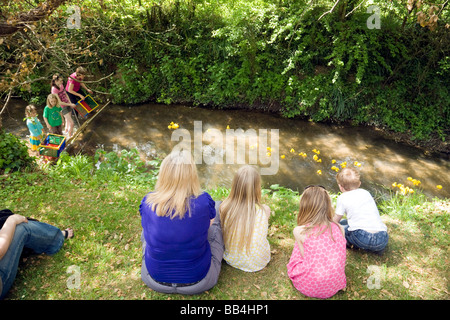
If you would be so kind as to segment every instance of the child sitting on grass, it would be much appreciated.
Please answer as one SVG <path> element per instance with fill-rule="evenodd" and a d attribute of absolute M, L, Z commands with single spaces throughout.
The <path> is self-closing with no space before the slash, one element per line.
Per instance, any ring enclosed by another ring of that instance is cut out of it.
<path fill-rule="evenodd" d="M 300 200 L 299 212 L 297 218 L 297 226 L 293 230 L 295 241 L 294 248 L 287 267 L 287 273 L 293 284 L 296 289 L 306 296 L 325 299 L 331 297 L 346 287 L 345 262 L 346 264 L 346 243 L 342 227 L 337 223 L 333 222 L 333 209 L 330 196 L 323 186 L 308 186 L 303 193 Z"/>
<path fill-rule="evenodd" d="M 345 231 L 345 235 L 348 245 L 375 253 L 382 254 L 388 242 L 388 237 L 387 228 L 381 219 L 375 202 L 370 193 L 366 190 L 359 188 L 361 184 L 359 172 L 353 168 L 345 168 L 337 174 L 336 179 L 342 194 L 338 197 L 337 201 L 334 221 L 344 226 Z M 345 213 L 347 219 L 340 221 Z"/>
<path fill-rule="evenodd" d="M 224 200 L 219 209 L 225 245 L 224 260 L 230 265 L 241 270 L 248 272 L 253 272 L 261 270 L 267 265 L 270 260 L 270 246 L 267 239 L 268 225 L 268 220 L 270 216 L 270 208 L 266 205 L 261 204 L 261 180 L 259 172 L 252 166 L 246 165 L 239 169 L 233 179 L 232 186 L 229 196 Z"/>

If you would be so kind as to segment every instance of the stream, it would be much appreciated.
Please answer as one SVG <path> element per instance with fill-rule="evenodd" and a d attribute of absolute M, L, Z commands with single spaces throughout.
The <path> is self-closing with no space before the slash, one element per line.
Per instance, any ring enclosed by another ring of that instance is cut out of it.
<path fill-rule="evenodd" d="M 196 158 L 201 183 L 204 188 L 230 187 L 234 173 L 244 163 L 259 165 L 261 170 L 264 187 L 276 184 L 301 192 L 306 185 L 319 184 L 334 192 L 339 192 L 335 178 L 336 173 L 331 167 L 341 168 L 341 164 L 345 162 L 347 167 L 356 166 L 361 174 L 362 186 L 373 193 L 384 192 L 395 182 L 415 189 L 420 188 L 429 197 L 450 198 L 449 160 L 430 156 L 420 150 L 385 138 L 382 133 L 369 127 L 322 124 L 303 120 L 282 118 L 275 115 L 243 110 L 215 110 L 177 105 L 142 104 L 135 106 L 110 105 L 97 116 L 77 140 L 78 147 L 85 151 L 101 148 L 107 151 L 136 148 L 144 161 L 157 156 L 162 157 L 176 148 L 189 148 Z M 13 98 L 3 116 L 3 128 L 28 141 L 28 129 L 23 121 L 26 102 Z M 419 180 L 421 185 L 414 187 L 408 177 Z M 37 109 L 42 124 L 43 105 Z M 177 129 L 168 127 L 172 122 L 178 125 Z M 442 185 L 442 189 L 437 189 L 436 185 Z"/>

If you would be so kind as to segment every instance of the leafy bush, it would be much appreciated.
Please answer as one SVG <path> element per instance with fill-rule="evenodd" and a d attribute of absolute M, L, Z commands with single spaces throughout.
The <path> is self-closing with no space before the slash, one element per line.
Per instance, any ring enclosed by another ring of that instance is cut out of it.
<path fill-rule="evenodd" d="M 0 128 L 0 172 L 8 173 L 11 171 L 15 171 L 28 168 L 32 168 L 35 165 L 34 158 L 30 157 L 28 153 L 28 149 L 25 143 L 20 139 L 14 135 L 10 133 L 6 133 L 3 129 Z"/>
<path fill-rule="evenodd" d="M 91 18 L 83 20 L 83 28 L 79 33 L 61 28 L 59 41 L 63 44 L 68 37 L 79 47 L 89 47 L 89 54 L 81 55 L 77 61 L 89 65 L 90 72 L 104 74 L 117 73 L 102 84 L 110 94 L 114 103 L 131 104 L 153 101 L 168 104 L 182 103 L 220 108 L 235 107 L 254 108 L 275 111 L 287 117 L 303 117 L 318 121 L 348 121 L 372 124 L 408 134 L 414 139 L 429 139 L 434 133 L 446 140 L 450 121 L 450 36 L 444 21 L 449 17 L 448 8 L 443 9 L 436 28 L 418 24 L 416 11 L 408 12 L 404 1 L 372 1 L 381 11 L 381 29 L 368 29 L 367 24 L 367 4 L 352 0 L 339 2 L 335 10 L 318 19 L 337 2 L 329 0 L 312 1 L 218 0 L 212 5 L 202 0 L 176 1 L 161 0 L 136 3 L 132 1 L 103 1 L 101 6 L 97 1 L 85 1 L 84 13 Z M 41 95 L 40 82 L 32 82 L 30 95 Z M 431 6 L 424 3 L 420 10 L 427 13 Z M 30 96 L 29 92 L 22 92 L 23 96 Z M 93 63 L 94 57 L 99 63 Z"/>

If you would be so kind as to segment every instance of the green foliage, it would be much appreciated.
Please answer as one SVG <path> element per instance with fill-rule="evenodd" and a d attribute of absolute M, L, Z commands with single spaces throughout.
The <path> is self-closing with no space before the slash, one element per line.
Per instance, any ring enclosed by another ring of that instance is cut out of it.
<path fill-rule="evenodd" d="M 319 18 L 332 7 L 335 1 L 309 1 L 217 0 L 213 5 L 202 0 L 174 1 L 165 0 L 143 2 L 129 1 L 85 1 L 83 27 L 81 31 L 61 29 L 58 38 L 62 45 L 69 37 L 72 42 L 89 46 L 91 55 L 80 55 L 78 62 L 89 64 L 90 72 L 103 74 L 116 73 L 103 85 L 111 94 L 113 102 L 119 104 L 133 104 L 151 101 L 168 104 L 183 103 L 221 108 L 234 107 L 256 108 L 277 112 L 286 117 L 303 117 L 318 121 L 349 121 L 374 125 L 409 134 L 415 139 L 429 139 L 434 133 L 446 140 L 450 121 L 449 29 L 445 27 L 445 19 L 449 17 L 448 9 L 443 10 L 436 31 L 417 25 L 416 10 L 409 14 L 404 2 L 371 1 L 381 9 L 381 29 L 368 29 L 367 24 L 367 4 L 356 1 L 341 1 L 334 11 Z M 31 95 L 40 95 L 42 90 L 33 82 Z M 423 10 L 429 10 L 429 5 L 424 3 Z M 103 63 L 94 65 L 93 58 Z"/>
<path fill-rule="evenodd" d="M 102 149 L 97 149 L 93 158 L 86 155 L 71 156 L 66 152 L 62 152 L 55 166 L 49 166 L 45 169 L 53 176 L 63 176 L 69 179 L 86 180 L 90 177 L 94 177 L 90 182 L 93 188 L 105 181 L 114 182 L 116 183 L 125 179 L 132 179 L 134 183 L 140 182 L 148 184 L 152 184 L 156 182 L 156 177 L 160 164 L 160 159 L 155 159 L 146 163 L 141 160 L 137 149 L 126 150 L 122 150 L 118 153 L 114 152 L 107 152 Z"/>
<path fill-rule="evenodd" d="M 15 171 L 23 169 L 31 168 L 35 165 L 34 158 L 30 157 L 28 153 L 28 149 L 25 143 L 20 139 L 14 135 L 10 133 L 6 133 L 3 129 L 0 128 L 0 172 L 8 173 L 11 171 Z"/>
<path fill-rule="evenodd" d="M 0 176 L 0 205 L 16 213 L 33 217 L 63 229 L 69 227 L 75 231 L 75 238 L 65 242 L 61 251 L 49 258 L 41 255 L 27 257 L 24 267 L 20 269 L 13 286 L 8 295 L 8 300 L 91 300 L 107 299 L 112 300 L 151 300 L 184 299 L 226 300 L 269 298 L 273 300 L 310 300 L 295 289 L 284 271 L 294 244 L 293 229 L 296 225 L 296 217 L 300 197 L 299 193 L 279 185 L 273 185 L 263 191 L 263 203 L 268 205 L 273 213 L 269 219 L 268 239 L 271 249 L 271 261 L 264 269 L 256 273 L 243 272 L 224 263 L 217 286 L 195 297 L 163 294 L 147 289 L 140 278 L 142 253 L 141 233 L 142 227 L 138 211 L 141 200 L 154 186 L 151 180 L 140 180 L 143 168 L 131 150 L 115 154 L 99 151 L 96 157 L 61 155 L 60 162 L 41 171 L 37 170 L 29 173 L 15 172 Z M 366 300 L 447 299 L 448 257 L 449 199 L 428 199 L 421 192 L 405 195 L 388 193 L 377 203 L 389 233 L 389 246 L 382 256 L 358 250 L 347 249 L 346 277 L 349 285 L 330 300 Z M 66 273 L 68 265 L 80 266 L 82 274 L 82 286 L 74 289 L 68 288 L 70 273 Z M 379 266 L 382 272 L 381 291 L 367 287 L 371 275 L 367 270 L 369 265 Z M 214 200 L 222 200 L 230 193 L 228 188 L 215 188 L 207 191 Z M 160 161 L 156 159 L 151 164 L 150 171 L 155 180 Z M 106 167 L 97 169 L 94 164 L 101 159 Z M 120 174 L 120 179 L 112 180 L 112 171 Z M 105 168 L 111 168 L 110 174 L 98 174 Z M 128 171 L 128 163 L 140 169 Z M 334 205 L 338 194 L 330 194 Z"/>

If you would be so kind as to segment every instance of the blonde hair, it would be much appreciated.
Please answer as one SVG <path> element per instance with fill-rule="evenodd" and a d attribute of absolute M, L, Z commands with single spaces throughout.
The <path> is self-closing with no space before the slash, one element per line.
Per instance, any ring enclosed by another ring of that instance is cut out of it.
<path fill-rule="evenodd" d="M 76 72 L 77 76 L 80 75 L 85 75 L 87 73 L 84 67 L 77 67 Z"/>
<path fill-rule="evenodd" d="M 332 204 L 331 199 L 327 191 L 322 186 L 312 186 L 307 188 L 303 193 L 300 200 L 299 211 L 297 217 L 297 222 L 298 226 L 304 226 L 306 234 L 310 233 L 314 228 L 319 227 L 319 229 L 315 235 L 319 235 L 328 229 L 330 233 L 330 237 L 334 240 L 332 236 L 331 223 L 333 223 L 334 210 Z"/>
<path fill-rule="evenodd" d="M 337 183 L 343 187 L 344 189 L 348 191 L 353 190 L 359 188 L 361 184 L 359 172 L 354 168 L 345 168 L 336 175 L 336 179 Z"/>
<path fill-rule="evenodd" d="M 52 108 L 56 106 L 60 106 L 60 104 L 59 97 L 55 94 L 49 94 L 46 101 L 47 103 L 47 107 L 48 105 L 51 109 Z M 56 100 L 56 104 L 54 105 L 53 106 L 50 102 L 50 100 L 53 96 Z"/>
<path fill-rule="evenodd" d="M 223 234 L 225 246 L 229 246 L 232 243 L 237 243 L 238 248 L 247 252 L 250 250 L 251 241 L 257 213 L 258 209 L 262 209 L 261 202 L 261 180 L 260 175 L 256 168 L 252 166 L 246 165 L 239 169 L 233 178 L 231 190 L 229 195 L 219 207 L 220 217 L 223 227 Z"/>
<path fill-rule="evenodd" d="M 187 151 L 171 152 L 163 161 L 162 161 L 157 182 L 155 188 L 155 192 L 149 193 L 146 199 L 146 203 L 151 206 L 158 216 L 167 216 L 172 219 L 176 217 L 183 218 L 186 212 L 190 212 L 189 202 L 192 197 L 196 198 L 201 194 L 201 190 L 198 177 L 196 166 L 191 155 Z"/>
<path fill-rule="evenodd" d="M 38 113 L 37 112 L 36 107 L 34 105 L 30 104 L 31 105 L 26 106 L 25 111 L 25 116 L 27 117 L 31 117 L 31 113 L 34 112 Z"/>

